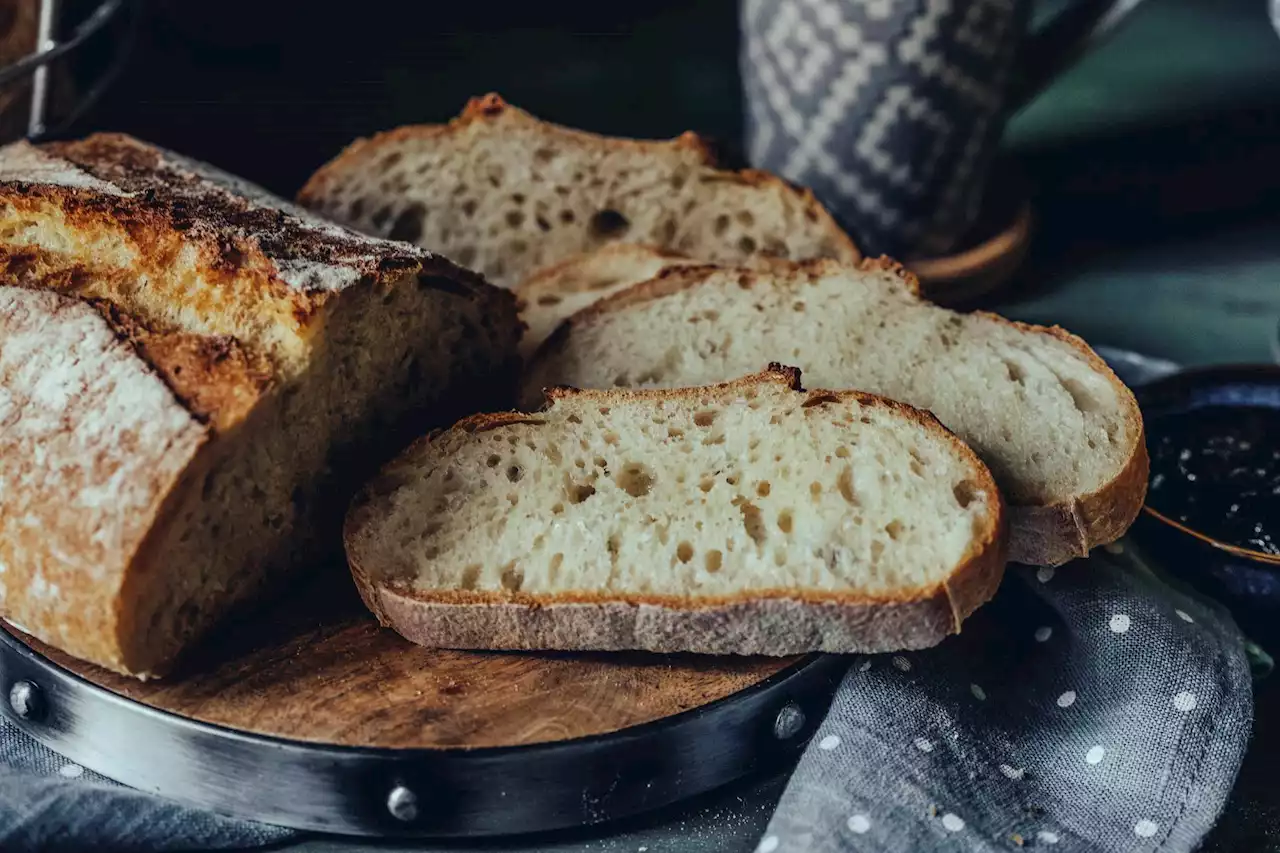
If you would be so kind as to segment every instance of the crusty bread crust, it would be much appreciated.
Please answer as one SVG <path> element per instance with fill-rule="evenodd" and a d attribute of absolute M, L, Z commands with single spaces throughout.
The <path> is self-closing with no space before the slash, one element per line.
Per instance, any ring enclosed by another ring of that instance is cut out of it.
<path fill-rule="evenodd" d="M 989 320 L 1030 333 L 1048 336 L 1072 346 L 1114 389 L 1124 411 L 1125 426 L 1133 438 L 1126 463 L 1116 476 L 1096 490 L 1068 501 L 1037 505 L 1009 505 L 1011 528 L 1010 560 L 1033 565 L 1059 565 L 1087 555 L 1092 548 L 1120 539 L 1136 518 L 1145 500 L 1149 465 L 1142 417 L 1134 394 L 1084 340 L 1059 327 L 1047 327 L 1012 321 L 990 312 L 976 312 Z M 553 359 L 571 335 L 574 327 L 588 324 L 597 317 L 697 287 L 711 274 L 726 269 L 720 265 L 670 267 L 655 277 L 595 303 L 564 321 L 531 357 L 527 376 L 537 378 L 541 365 Z M 925 301 L 917 278 L 899 263 L 887 257 L 861 259 L 854 269 L 893 274 L 919 301 Z M 773 260 L 776 271 L 791 276 L 822 277 L 843 269 L 838 261 L 819 259 L 799 262 Z M 769 284 L 769 271 L 741 268 L 739 282 L 744 287 Z"/>
<path fill-rule="evenodd" d="M 1007 530 L 1004 503 L 989 471 L 973 451 L 927 412 L 861 391 L 810 391 L 811 397 L 834 397 L 895 410 L 943 438 L 967 461 L 980 488 L 992 497 L 989 524 L 973 538 L 965 554 L 944 583 L 888 596 L 789 589 L 755 590 L 735 596 L 682 597 L 581 591 L 551 595 L 501 591 L 419 590 L 398 582 L 379 580 L 360 558 L 376 510 L 376 496 L 395 480 L 394 461 L 354 499 L 343 529 L 349 566 L 362 599 L 379 620 L 413 642 L 432 647 L 501 649 L 686 651 L 713 654 L 789 655 L 812 651 L 851 653 L 927 648 L 960 629 L 962 620 L 993 596 L 1001 580 L 1007 555 Z M 696 400 L 706 388 L 589 390 L 560 387 L 547 390 L 547 401 L 582 400 L 615 404 L 620 401 Z M 538 413 L 506 412 L 468 417 L 449 429 L 421 439 L 403 455 L 410 456 L 448 432 L 478 432 L 538 420 Z M 710 387 L 727 392 L 773 382 L 801 392 L 800 370 L 772 363 L 766 371 Z"/>
<path fill-rule="evenodd" d="M 415 289 L 444 291 L 475 303 L 509 361 L 490 379 L 495 387 L 513 378 L 518 327 L 512 296 L 442 258 L 408 245 L 369 238 L 327 223 L 227 174 L 128 137 L 110 134 L 40 147 L 19 143 L 0 149 L 0 220 L 12 227 L 0 241 L 0 270 L 9 286 L 0 286 L 0 397 L 15 403 L 0 431 L 0 615 L 74 656 L 138 676 L 157 674 L 159 662 L 139 663 L 130 650 L 143 626 L 132 625 L 134 599 L 184 566 L 172 566 L 161 546 L 176 528 L 179 499 L 200 494 L 203 480 L 223 456 L 224 438 L 255 434 L 255 415 L 288 377 L 265 335 L 238 337 L 235 321 L 248 330 L 283 330 L 303 347 L 326 345 L 315 337 L 358 298 L 369 302 Z"/>

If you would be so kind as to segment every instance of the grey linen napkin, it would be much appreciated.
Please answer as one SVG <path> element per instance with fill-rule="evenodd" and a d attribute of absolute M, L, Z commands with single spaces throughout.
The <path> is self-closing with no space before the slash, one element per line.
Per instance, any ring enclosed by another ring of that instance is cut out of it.
<path fill-rule="evenodd" d="M 1225 803 L 1246 746 L 1252 710 L 1251 683 L 1241 637 L 1225 612 L 1173 591 L 1146 570 L 1129 546 L 1117 555 L 1103 552 L 1055 571 L 1012 568 L 995 601 L 971 618 L 961 635 L 928 652 L 856 659 L 791 779 L 758 850 L 771 851 L 1049 850 L 1189 851 L 1208 830 Z M 115 784 L 54 754 L 0 720 L 0 850 L 184 850 L 252 847 L 288 839 L 290 830 L 222 818 Z M 1169 365 L 1104 353 L 1123 378 L 1133 383 L 1170 369 Z"/>
<path fill-rule="evenodd" d="M 968 621 L 962 634 L 927 652 L 863 658 L 850 668 L 826 717 L 794 772 L 758 851 L 1006 851 L 1029 847 L 1058 851 L 1187 851 L 1196 847 L 1223 809 L 1247 746 L 1252 716 L 1251 676 L 1241 636 L 1226 613 L 1173 590 L 1147 570 L 1128 542 L 1058 569 L 1012 568 L 995 600 Z"/>

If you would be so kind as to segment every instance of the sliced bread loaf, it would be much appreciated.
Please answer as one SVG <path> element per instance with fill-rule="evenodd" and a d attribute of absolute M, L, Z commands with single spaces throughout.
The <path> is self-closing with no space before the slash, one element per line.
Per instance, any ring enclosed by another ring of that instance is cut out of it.
<path fill-rule="evenodd" d="M 298 195 L 301 204 L 367 233 L 415 243 L 482 272 L 491 282 L 510 287 L 538 269 L 615 241 L 648 243 L 710 261 L 736 261 L 758 252 L 796 259 L 827 257 L 853 261 L 859 255 L 849 238 L 812 196 L 765 172 L 721 170 L 708 145 L 691 132 L 669 141 L 642 141 L 604 137 L 540 121 L 491 94 L 471 101 L 460 116 L 445 126 L 408 126 L 356 142 L 316 173 Z"/>
<path fill-rule="evenodd" d="M 345 537 L 349 562 L 363 598 L 380 619 L 414 642 L 437 648 L 620 650 L 784 655 L 809 651 L 872 652 L 933 646 L 995 592 L 1004 564 L 1003 509 L 992 477 L 973 452 L 928 415 L 904 405 L 856 392 L 800 391 L 798 370 L 773 366 L 766 372 L 714 387 L 649 392 L 553 390 L 544 412 L 475 416 L 415 445 L 365 488 L 349 510 Z"/>
<path fill-rule="evenodd" d="M 975 449 L 991 469 L 1011 506 L 1011 559 L 1036 564 L 1057 565 L 1122 535 L 1137 514 L 1145 496 L 1148 463 L 1141 417 L 1132 394 L 1086 343 L 1062 330 L 1010 322 L 990 313 L 958 314 L 923 301 L 913 277 L 894 263 L 876 259 L 853 267 L 830 262 L 776 263 L 767 271 L 705 267 L 680 267 L 589 307 L 562 325 L 531 364 L 525 387 L 526 405 L 536 404 L 543 388 L 562 384 L 588 388 L 693 386 L 740 375 L 761 359 L 784 359 L 800 366 L 815 386 L 866 390 L 928 410 Z"/>
<path fill-rule="evenodd" d="M 518 331 L 513 299 L 467 270 L 408 245 L 369 238 L 329 224 L 222 172 L 128 137 L 102 135 L 37 148 L 22 142 L 0 150 L 0 400 L 0 616 L 72 655 L 124 673 L 161 675 L 180 653 L 233 607 L 250 602 L 340 545 L 337 527 L 353 488 L 393 452 L 398 434 L 448 422 L 483 405 L 506 405 L 514 390 Z"/>

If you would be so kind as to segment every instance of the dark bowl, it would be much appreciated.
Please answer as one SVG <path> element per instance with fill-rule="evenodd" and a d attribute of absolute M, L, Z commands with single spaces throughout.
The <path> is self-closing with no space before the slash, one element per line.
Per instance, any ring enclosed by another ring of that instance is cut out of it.
<path fill-rule="evenodd" d="M 1219 540 L 1213 536 L 1169 518 L 1146 505 L 1132 532 L 1165 569 L 1228 606 L 1240 622 L 1274 626 L 1280 613 L 1280 557 Z M 1280 409 L 1280 364 L 1212 366 L 1181 371 L 1140 386 L 1135 391 L 1148 428 L 1162 417 L 1211 405 Z"/>

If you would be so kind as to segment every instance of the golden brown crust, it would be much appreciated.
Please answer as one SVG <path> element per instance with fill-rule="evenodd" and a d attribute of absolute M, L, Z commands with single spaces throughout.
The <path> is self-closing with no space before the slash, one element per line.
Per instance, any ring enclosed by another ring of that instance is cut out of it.
<path fill-rule="evenodd" d="M 348 562 L 362 599 L 383 625 L 391 626 L 410 640 L 431 646 L 506 649 L 637 649 L 725 654 L 793 654 L 808 651 L 849 652 L 928 647 L 960 629 L 960 622 L 996 593 L 1006 560 L 1007 529 L 1003 499 L 988 469 L 970 448 L 929 413 L 893 400 L 858 391 L 812 390 L 805 404 L 853 400 L 862 405 L 890 409 L 942 437 L 970 469 L 979 489 L 992 497 L 991 517 L 944 583 L 888 595 L 785 589 L 754 590 L 736 595 L 696 597 L 581 591 L 552 594 L 456 590 L 419 590 L 403 584 L 377 581 L 361 563 L 359 543 L 378 497 L 401 485 L 395 470 L 405 459 L 420 456 L 428 443 L 447 438 L 449 433 L 486 431 L 514 424 L 538 422 L 534 414 L 510 412 L 474 415 L 414 445 L 355 497 L 343 528 Z M 665 389 L 584 389 L 557 387 L 546 390 L 548 406 L 560 401 L 588 400 L 597 403 L 696 401 L 710 393 L 739 391 L 770 383 L 803 393 L 800 369 L 773 363 L 761 372 L 711 386 Z M 785 612 L 789 630 L 770 634 L 741 629 L 743 621 Z M 636 627 L 636 609 L 647 609 L 648 631 Z"/>

